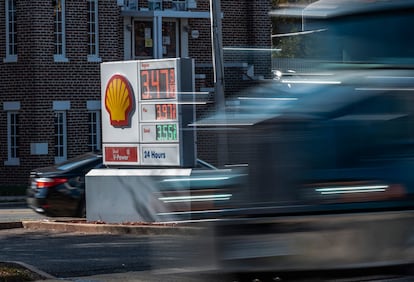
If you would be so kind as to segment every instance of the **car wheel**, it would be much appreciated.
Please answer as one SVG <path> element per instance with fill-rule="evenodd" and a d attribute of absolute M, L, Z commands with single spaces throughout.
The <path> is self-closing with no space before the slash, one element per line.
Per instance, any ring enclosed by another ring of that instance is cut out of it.
<path fill-rule="evenodd" d="M 86 218 L 86 203 L 84 198 L 80 203 L 78 209 L 77 216 L 84 218 Z"/>

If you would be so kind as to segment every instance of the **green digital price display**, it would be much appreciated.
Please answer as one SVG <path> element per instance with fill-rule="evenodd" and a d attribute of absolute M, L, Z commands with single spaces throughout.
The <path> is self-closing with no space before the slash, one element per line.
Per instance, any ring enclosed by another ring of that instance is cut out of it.
<path fill-rule="evenodd" d="M 156 124 L 156 141 L 177 141 L 178 136 L 177 131 L 177 125 L 176 123 L 173 123 L 169 124 Z"/>
<path fill-rule="evenodd" d="M 141 99 L 144 100 L 173 99 L 176 99 L 176 87 L 175 68 L 158 68 L 156 69 L 145 69 L 140 71 L 141 91 Z"/>

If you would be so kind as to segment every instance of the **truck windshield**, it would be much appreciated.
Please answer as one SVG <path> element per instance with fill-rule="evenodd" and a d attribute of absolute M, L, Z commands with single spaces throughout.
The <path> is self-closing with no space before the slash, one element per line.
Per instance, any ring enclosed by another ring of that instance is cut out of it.
<path fill-rule="evenodd" d="M 303 35 L 302 39 L 307 47 L 303 54 L 306 59 L 345 63 L 356 63 L 405 64 L 414 64 L 414 29 L 410 28 L 414 25 L 413 11 L 405 11 L 401 12 L 393 11 L 383 12 L 378 13 L 366 13 L 358 15 L 350 15 L 333 18 L 323 19 L 307 19 L 304 25 L 306 30 L 315 30 L 319 31 Z"/>

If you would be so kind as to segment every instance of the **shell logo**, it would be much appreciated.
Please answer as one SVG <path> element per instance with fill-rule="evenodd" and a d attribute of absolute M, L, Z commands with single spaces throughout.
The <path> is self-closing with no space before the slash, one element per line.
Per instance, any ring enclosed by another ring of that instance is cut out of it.
<path fill-rule="evenodd" d="M 130 122 L 129 118 L 133 107 L 133 94 L 128 80 L 123 76 L 117 74 L 112 76 L 108 82 L 105 93 L 105 107 L 110 116 L 110 122 L 112 126 L 120 127 L 124 126 L 128 126 Z"/>

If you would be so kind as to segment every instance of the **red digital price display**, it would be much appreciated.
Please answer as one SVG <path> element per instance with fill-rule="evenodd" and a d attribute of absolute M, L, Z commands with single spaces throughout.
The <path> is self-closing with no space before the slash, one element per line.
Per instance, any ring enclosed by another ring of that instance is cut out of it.
<path fill-rule="evenodd" d="M 175 120 L 177 119 L 176 110 L 176 104 L 157 104 L 155 105 L 156 109 L 155 114 L 156 120 Z"/>
<path fill-rule="evenodd" d="M 176 97 L 175 72 L 174 68 L 167 68 L 163 69 L 154 69 L 142 70 L 140 71 L 141 91 L 141 99 L 144 100 L 167 99 L 175 99 Z"/>

